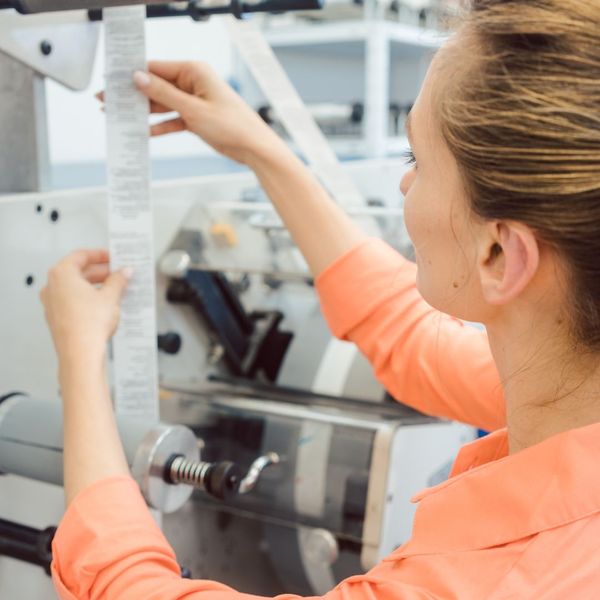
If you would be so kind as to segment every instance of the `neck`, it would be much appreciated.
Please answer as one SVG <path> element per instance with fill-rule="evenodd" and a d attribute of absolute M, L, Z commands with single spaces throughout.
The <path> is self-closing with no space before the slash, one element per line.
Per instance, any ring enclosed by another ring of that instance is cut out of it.
<path fill-rule="evenodd" d="M 558 433 L 600 421 L 600 355 L 574 350 L 566 335 L 558 333 L 561 329 L 556 319 L 541 323 L 540 317 L 532 324 L 531 313 L 516 311 L 498 321 L 487 325 L 490 344 L 503 384 L 507 408 L 507 423 L 510 453 L 514 453 Z"/>

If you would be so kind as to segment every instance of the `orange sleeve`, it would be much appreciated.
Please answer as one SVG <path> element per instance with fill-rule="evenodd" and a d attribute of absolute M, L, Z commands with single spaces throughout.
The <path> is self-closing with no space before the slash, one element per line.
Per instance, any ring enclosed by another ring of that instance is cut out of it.
<path fill-rule="evenodd" d="M 377 377 L 392 396 L 426 414 L 448 418 L 493 431 L 505 425 L 504 401 L 499 377 L 485 333 L 434 309 L 425 302 L 416 289 L 416 265 L 406 259 L 381 240 L 371 238 L 359 244 L 327 268 L 316 281 L 323 312 L 335 336 L 356 343 L 373 366 Z"/>
<path fill-rule="evenodd" d="M 52 577 L 60 600 L 266 600 L 261 597 L 239 592 L 223 584 L 206 580 L 187 580 L 180 577 L 179 567 L 172 549 L 147 509 L 136 483 L 130 477 L 116 477 L 98 481 L 81 492 L 70 505 L 58 529 L 53 542 Z M 347 579 L 324 596 L 323 600 L 372 600 L 376 597 L 387 600 L 400 597 L 404 600 L 423 600 L 434 597 L 421 588 L 368 574 Z M 301 600 L 298 596 L 288 594 L 279 596 L 272 600 Z M 315 596 L 304 600 L 321 600 Z M 378 588 L 383 593 L 377 594 L 373 588 Z"/>

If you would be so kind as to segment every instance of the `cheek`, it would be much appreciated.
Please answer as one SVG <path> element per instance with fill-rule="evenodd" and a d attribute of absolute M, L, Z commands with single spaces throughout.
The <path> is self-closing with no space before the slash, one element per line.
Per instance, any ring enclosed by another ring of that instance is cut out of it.
<path fill-rule="evenodd" d="M 417 265 L 417 288 L 425 300 L 434 308 L 452 314 L 460 312 L 458 305 L 463 303 L 461 299 L 468 292 L 466 284 L 469 268 L 467 254 L 468 249 L 461 240 L 461 231 L 451 213 L 451 200 L 439 196 L 438 190 L 421 190 L 417 184 L 412 186 L 410 193 L 406 195 L 404 213 L 406 226 L 414 246 Z"/>
<path fill-rule="evenodd" d="M 443 255 L 436 249 L 437 239 L 435 233 L 437 228 L 435 212 L 431 212 L 430 202 L 426 196 L 420 193 L 417 186 L 413 185 L 409 194 L 405 195 L 404 216 L 406 228 L 413 244 L 417 266 L 417 288 L 426 301 L 432 304 L 438 294 L 436 290 L 436 283 L 440 280 L 437 273 L 440 266 L 437 257 Z"/>
<path fill-rule="evenodd" d="M 416 258 L 420 266 L 422 262 L 431 265 L 431 253 L 434 249 L 436 233 L 439 228 L 439 210 L 434 204 L 426 189 L 422 190 L 419 181 L 413 180 L 409 192 L 405 194 L 404 209 L 404 217 L 406 228 L 415 249 Z"/>
<path fill-rule="evenodd" d="M 404 196 L 404 219 L 407 231 L 412 242 L 416 250 L 420 247 L 427 236 L 428 226 L 426 217 L 428 200 L 426 195 L 421 192 L 415 169 L 411 169 L 402 179 L 400 188 Z"/>

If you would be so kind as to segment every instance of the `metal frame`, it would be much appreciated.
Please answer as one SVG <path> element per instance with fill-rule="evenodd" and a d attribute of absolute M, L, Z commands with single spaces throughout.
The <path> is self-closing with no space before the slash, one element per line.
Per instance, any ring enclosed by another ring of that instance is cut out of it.
<path fill-rule="evenodd" d="M 0 126 L 3 132 L 3 142 L 0 146 L 0 194 L 20 192 L 43 191 L 50 186 L 50 163 L 44 77 L 49 77 L 75 90 L 85 89 L 89 82 L 95 57 L 99 31 L 98 24 L 88 23 L 86 11 L 77 11 L 73 13 L 22 17 L 13 13 L 0 13 Z"/>
<path fill-rule="evenodd" d="M 10 56 L 0 53 L 0 127 L 3 133 L 3 140 L 0 146 L 0 193 L 39 191 L 46 189 L 49 185 L 50 164 L 49 155 L 44 81 L 42 77 Z"/>

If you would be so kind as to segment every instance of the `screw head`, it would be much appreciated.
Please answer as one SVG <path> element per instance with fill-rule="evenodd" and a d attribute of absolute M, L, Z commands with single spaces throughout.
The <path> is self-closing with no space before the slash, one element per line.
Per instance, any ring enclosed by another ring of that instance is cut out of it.
<path fill-rule="evenodd" d="M 53 49 L 51 43 L 47 40 L 42 40 L 40 43 L 40 52 L 45 56 L 47 56 L 51 54 Z"/>

